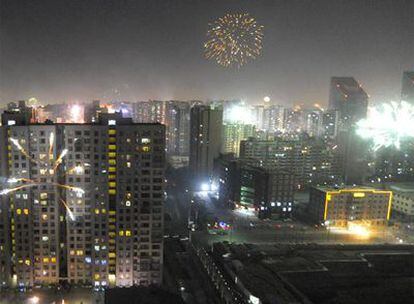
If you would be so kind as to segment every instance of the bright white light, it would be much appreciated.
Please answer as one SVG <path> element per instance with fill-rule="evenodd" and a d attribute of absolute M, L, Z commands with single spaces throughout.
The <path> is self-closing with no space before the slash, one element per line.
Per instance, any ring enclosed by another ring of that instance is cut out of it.
<path fill-rule="evenodd" d="M 264 102 L 270 102 L 270 97 L 268 96 L 266 96 L 263 98 Z"/>
<path fill-rule="evenodd" d="M 83 110 L 81 106 L 76 104 L 70 107 L 70 119 L 72 123 L 83 123 L 82 110 Z"/>
<path fill-rule="evenodd" d="M 34 304 L 40 303 L 38 302 L 40 301 L 39 297 L 35 296 L 32 297 L 28 299 L 29 301 L 29 303 Z"/>
<path fill-rule="evenodd" d="M 368 228 L 367 227 L 350 222 L 349 224 L 348 222 L 348 230 L 350 233 L 362 238 L 367 238 L 370 236 L 370 232 Z"/>
<path fill-rule="evenodd" d="M 389 147 L 393 146 L 399 150 L 402 141 L 414 137 L 414 106 L 413 106 L 406 102 L 402 101 L 402 103 L 392 102 L 383 105 L 379 107 L 371 108 L 367 119 L 360 120 L 357 124 L 357 134 L 363 138 L 368 139 L 373 141 L 373 149 L 377 150 L 383 147 Z"/>
<path fill-rule="evenodd" d="M 75 173 L 75 174 L 79 175 L 83 174 L 83 170 L 84 170 L 83 166 L 78 165 L 73 168 L 73 169 Z"/>
<path fill-rule="evenodd" d="M 249 124 L 253 123 L 254 119 L 252 115 L 251 114 L 251 110 L 249 107 L 241 105 L 235 105 L 233 106 L 227 110 L 226 120 L 227 122 L 236 123 L 242 123 Z"/>
<path fill-rule="evenodd" d="M 6 195 L 12 191 L 9 189 L 4 189 L 0 191 L 0 195 Z"/>
<path fill-rule="evenodd" d="M 208 191 L 210 188 L 208 183 L 204 183 L 202 184 L 201 185 L 201 190 L 204 191 Z"/>
<path fill-rule="evenodd" d="M 19 179 L 15 178 L 11 177 L 13 178 L 10 178 L 6 181 L 11 184 L 16 183 L 20 181 Z"/>
<path fill-rule="evenodd" d="M 22 150 L 23 149 L 21 145 L 20 144 L 17 139 L 13 138 L 10 138 L 10 141 L 16 146 L 18 150 Z"/>

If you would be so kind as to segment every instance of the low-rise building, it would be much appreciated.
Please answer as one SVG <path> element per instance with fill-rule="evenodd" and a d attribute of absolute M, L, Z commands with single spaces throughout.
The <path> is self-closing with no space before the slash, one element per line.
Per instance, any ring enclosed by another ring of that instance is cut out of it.
<path fill-rule="evenodd" d="M 332 227 L 346 227 L 352 224 L 361 224 L 369 226 L 385 226 L 390 217 L 392 196 L 392 191 L 388 190 L 381 190 L 365 187 L 347 187 L 341 188 L 319 187 L 313 187 L 310 192 L 310 199 L 308 207 L 309 214 L 315 223 L 328 225 Z"/>
<path fill-rule="evenodd" d="M 273 168 L 267 169 L 254 164 L 254 163 L 222 156 L 216 163 L 215 170 L 219 185 L 219 196 L 222 201 L 235 208 L 255 213 L 261 218 L 267 218 L 272 216 L 285 218 L 290 216 L 293 210 L 293 201 L 295 185 L 295 175 L 289 172 Z"/>

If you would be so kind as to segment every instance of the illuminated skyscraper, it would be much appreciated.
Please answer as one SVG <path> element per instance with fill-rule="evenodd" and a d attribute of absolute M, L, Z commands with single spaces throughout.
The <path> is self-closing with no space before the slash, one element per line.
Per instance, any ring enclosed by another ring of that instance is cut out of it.
<path fill-rule="evenodd" d="M 133 111 L 133 118 L 134 122 L 141 123 L 158 123 L 165 124 L 166 102 L 162 101 L 151 100 L 149 101 L 141 101 L 134 104 Z"/>
<path fill-rule="evenodd" d="M 255 135 L 255 126 L 251 124 L 233 123 L 223 123 L 223 142 L 222 153 L 232 153 L 236 156 L 240 155 L 239 154 L 240 146 L 240 142 L 246 139 Z"/>
<path fill-rule="evenodd" d="M 211 176 L 213 169 L 214 159 L 218 157 L 220 153 L 222 142 L 223 111 L 221 106 L 211 105 L 196 105 L 191 108 L 190 125 L 190 171 L 196 176 L 202 178 L 208 178 Z"/>
<path fill-rule="evenodd" d="M 413 105 L 414 105 L 414 71 L 407 71 L 403 73 L 402 86 L 402 94 L 401 99 Z"/>
<path fill-rule="evenodd" d="M 334 139 L 336 138 L 338 131 L 339 116 L 339 112 L 336 110 L 326 110 L 322 115 L 322 130 L 321 134 L 325 140 Z"/>
<path fill-rule="evenodd" d="M 4 256 L 11 261 L 14 281 L 19 287 L 55 284 L 63 279 L 75 284 L 101 286 L 123 286 L 160 284 L 162 271 L 164 178 L 165 162 L 165 127 L 159 124 L 136 124 L 118 114 L 101 114 L 96 124 L 10 124 L 0 127 L 1 167 L 0 175 L 8 178 L 4 184 L 11 188 L 23 186 L 0 196 L 0 200 L 8 202 L 7 216 L 0 214 L 0 230 L 9 231 L 11 247 L 1 254 L 0 263 Z M 8 235 L 0 238 L 0 247 L 7 241 Z M 2 265 L 6 272 L 8 266 Z"/>
<path fill-rule="evenodd" d="M 284 119 L 284 109 L 282 106 L 276 105 L 266 105 L 263 110 L 263 129 L 273 133 L 279 131 L 279 132 L 283 129 Z"/>

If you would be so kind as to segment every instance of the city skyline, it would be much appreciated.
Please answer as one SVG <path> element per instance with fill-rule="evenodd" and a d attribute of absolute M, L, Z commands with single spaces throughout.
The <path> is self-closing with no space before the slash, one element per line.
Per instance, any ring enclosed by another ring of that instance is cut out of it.
<path fill-rule="evenodd" d="M 45 103 L 88 101 L 94 99 L 131 101 L 153 99 L 169 100 L 174 99 L 189 100 L 242 99 L 251 104 L 262 101 L 264 96 L 270 96 L 272 102 L 285 105 L 318 102 L 326 106 L 329 94 L 329 78 L 335 76 L 353 76 L 362 84 L 372 103 L 400 100 L 402 72 L 413 69 L 414 42 L 411 29 L 414 25 L 410 15 L 414 10 L 414 4 L 409 1 L 369 1 L 350 3 L 339 1 L 260 1 L 254 4 L 244 1 L 208 2 L 194 1 L 187 3 L 180 1 L 125 1 L 121 3 L 110 1 L 98 6 L 98 2 L 63 1 L 63 5 L 47 1 L 25 5 L 23 1 L 2 1 L 2 19 L 0 72 L 0 105 L 20 99 L 35 97 Z M 250 13 L 264 28 L 263 48 L 260 56 L 238 69 L 224 68 L 203 57 L 203 46 L 210 23 L 227 13 Z"/>

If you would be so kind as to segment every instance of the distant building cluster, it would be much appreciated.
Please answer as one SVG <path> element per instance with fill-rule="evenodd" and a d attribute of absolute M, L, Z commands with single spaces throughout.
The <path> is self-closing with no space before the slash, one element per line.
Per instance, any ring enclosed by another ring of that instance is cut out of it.
<path fill-rule="evenodd" d="M 355 133 L 355 124 L 368 115 L 369 95 L 353 77 L 332 77 L 330 84 L 329 102 L 326 109 L 320 105 L 288 107 L 271 103 L 270 97 L 265 97 L 261 104 L 247 105 L 240 101 L 219 101 L 204 103 L 197 101 L 164 101 L 116 102 L 104 103 L 96 100 L 91 103 L 41 105 L 36 99 L 9 103 L 1 116 L 0 139 L 0 283 L 24 288 L 40 285 L 56 284 L 64 280 L 70 283 L 100 287 L 160 284 L 162 278 L 163 216 L 165 169 L 167 162 L 174 168 L 188 167 L 193 191 L 217 192 L 219 200 L 229 207 L 264 218 L 288 218 L 295 212 L 295 191 L 310 190 L 309 217 L 315 224 L 339 227 L 386 226 L 391 210 L 402 218 L 413 219 L 413 193 L 400 183 L 414 181 L 414 154 L 407 145 L 397 150 L 390 147 L 373 152 L 367 143 Z M 414 72 L 405 72 L 402 83 L 402 99 L 414 105 Z"/>

